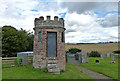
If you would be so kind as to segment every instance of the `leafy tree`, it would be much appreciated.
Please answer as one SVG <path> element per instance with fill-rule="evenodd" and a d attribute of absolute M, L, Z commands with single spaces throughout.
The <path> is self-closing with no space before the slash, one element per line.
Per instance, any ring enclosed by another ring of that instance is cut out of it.
<path fill-rule="evenodd" d="M 21 28 L 21 30 L 20 31 L 25 33 L 27 36 L 27 40 L 29 43 L 29 47 L 28 45 L 27 51 L 33 51 L 33 47 L 34 37 L 33 32 L 27 31 Z"/>
<path fill-rule="evenodd" d="M 112 52 L 115 53 L 120 54 L 120 50 L 117 50 L 115 51 Z"/>
<path fill-rule="evenodd" d="M 27 39 L 29 43 L 29 45 L 27 49 L 29 51 L 33 51 L 33 48 L 34 36 L 33 34 L 30 34 Z"/>
<path fill-rule="evenodd" d="M 0 58 L 2 55 L 2 31 L 0 27 Z"/>
<path fill-rule="evenodd" d="M 23 51 L 24 51 L 28 48 L 29 44 L 28 39 L 27 41 L 27 36 L 23 31 L 19 31 L 13 27 L 11 26 L 3 26 L 2 29 L 2 52 L 3 56 L 14 56 L 16 52 Z"/>

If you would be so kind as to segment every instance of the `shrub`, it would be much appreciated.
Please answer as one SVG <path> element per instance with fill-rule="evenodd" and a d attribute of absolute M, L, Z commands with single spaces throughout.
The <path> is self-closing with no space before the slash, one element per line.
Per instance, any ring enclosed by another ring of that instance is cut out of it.
<path fill-rule="evenodd" d="M 115 53 L 120 54 L 120 50 L 116 50 L 118 51 L 113 51 L 113 53 Z"/>
<path fill-rule="evenodd" d="M 77 52 L 81 52 L 81 50 L 77 48 L 71 48 L 67 51 L 65 52 L 71 54 L 76 54 Z"/>
<path fill-rule="evenodd" d="M 92 51 L 89 53 L 89 57 L 100 57 L 100 53 L 97 51 Z"/>

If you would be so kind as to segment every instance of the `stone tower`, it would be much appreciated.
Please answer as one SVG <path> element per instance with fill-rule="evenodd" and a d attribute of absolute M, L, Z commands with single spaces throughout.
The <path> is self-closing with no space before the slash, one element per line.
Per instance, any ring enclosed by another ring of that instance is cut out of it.
<path fill-rule="evenodd" d="M 43 16 L 42 16 L 38 18 L 35 18 L 34 25 L 35 23 L 34 32 L 35 30 L 34 39 L 34 51 L 33 64 L 34 68 L 41 68 L 39 69 L 47 67 L 49 73 L 50 72 L 57 71 L 61 70 L 65 70 L 65 37 L 64 30 L 65 32 L 64 23 L 64 19 L 62 18 L 58 18 L 58 16 L 54 16 L 54 21 L 53 19 L 52 21 L 50 16 L 47 16 L 47 18 L 45 21 Z M 57 68 L 55 69 L 52 68 Z"/>

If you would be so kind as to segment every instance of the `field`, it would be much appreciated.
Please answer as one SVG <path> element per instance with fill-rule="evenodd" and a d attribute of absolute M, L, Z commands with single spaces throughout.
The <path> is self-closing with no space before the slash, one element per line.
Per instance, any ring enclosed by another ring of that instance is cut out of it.
<path fill-rule="evenodd" d="M 61 75 L 53 75 L 42 72 L 46 69 L 39 70 L 41 69 L 35 69 L 31 66 L 33 65 L 22 66 L 20 66 L 9 68 L 3 68 L 2 71 L 2 78 L 5 79 L 92 79 L 92 78 L 78 69 L 74 65 L 67 63 L 66 67 L 66 71 L 62 72 Z M 108 63 L 111 62 L 111 58 L 105 58 L 102 60 L 99 58 L 91 58 L 90 56 L 89 61 L 89 63 L 81 63 L 80 66 L 82 66 L 88 69 L 92 70 L 96 72 L 101 73 L 105 75 L 114 79 L 117 79 L 118 77 L 118 60 L 116 59 L 115 58 L 116 64 L 112 64 Z M 104 44 L 66 44 L 65 49 L 67 50 L 72 47 L 75 47 L 80 49 L 85 50 L 88 52 L 95 51 L 97 51 L 101 53 L 114 52 L 112 51 L 118 50 L 118 43 L 108 43 Z M 100 63 L 95 63 L 95 60 L 98 59 L 100 60 Z"/>
<path fill-rule="evenodd" d="M 96 58 L 90 57 L 89 59 L 89 63 L 81 63 L 80 66 L 82 66 L 86 68 L 94 71 L 105 75 L 114 79 L 118 79 L 118 59 L 115 59 L 116 63 L 117 64 L 111 63 L 112 64 L 108 63 L 112 61 L 112 59 L 110 58 L 106 58 L 102 59 L 100 58 Z M 99 63 L 95 63 L 95 60 L 99 60 L 100 62 Z"/>
<path fill-rule="evenodd" d="M 31 66 L 33 65 L 22 66 L 18 67 L 6 68 L 2 69 L 2 78 L 5 79 L 93 79 L 90 77 L 89 76 L 78 69 L 77 68 L 77 67 L 71 64 L 68 64 L 67 62 L 66 69 L 65 71 L 60 74 L 62 75 L 56 75 L 44 73 L 43 71 L 45 71 L 45 69 L 39 70 L 41 69 L 35 69 Z"/>
<path fill-rule="evenodd" d="M 66 51 L 67 50 L 72 47 L 75 47 L 80 49 L 85 50 L 88 52 L 95 51 L 97 51 L 101 53 L 114 52 L 112 51 L 118 50 L 118 43 L 108 43 L 102 44 L 104 43 L 100 43 L 96 44 L 66 44 L 65 47 Z"/>

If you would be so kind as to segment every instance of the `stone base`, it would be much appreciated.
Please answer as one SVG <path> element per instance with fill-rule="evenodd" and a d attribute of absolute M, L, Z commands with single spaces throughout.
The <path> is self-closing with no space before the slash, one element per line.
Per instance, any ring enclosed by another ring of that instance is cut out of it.
<path fill-rule="evenodd" d="M 57 57 L 50 57 L 49 59 L 48 57 L 47 63 L 47 67 L 48 73 L 53 74 L 60 74 L 60 70 L 58 66 L 58 62 L 56 58 Z"/>

